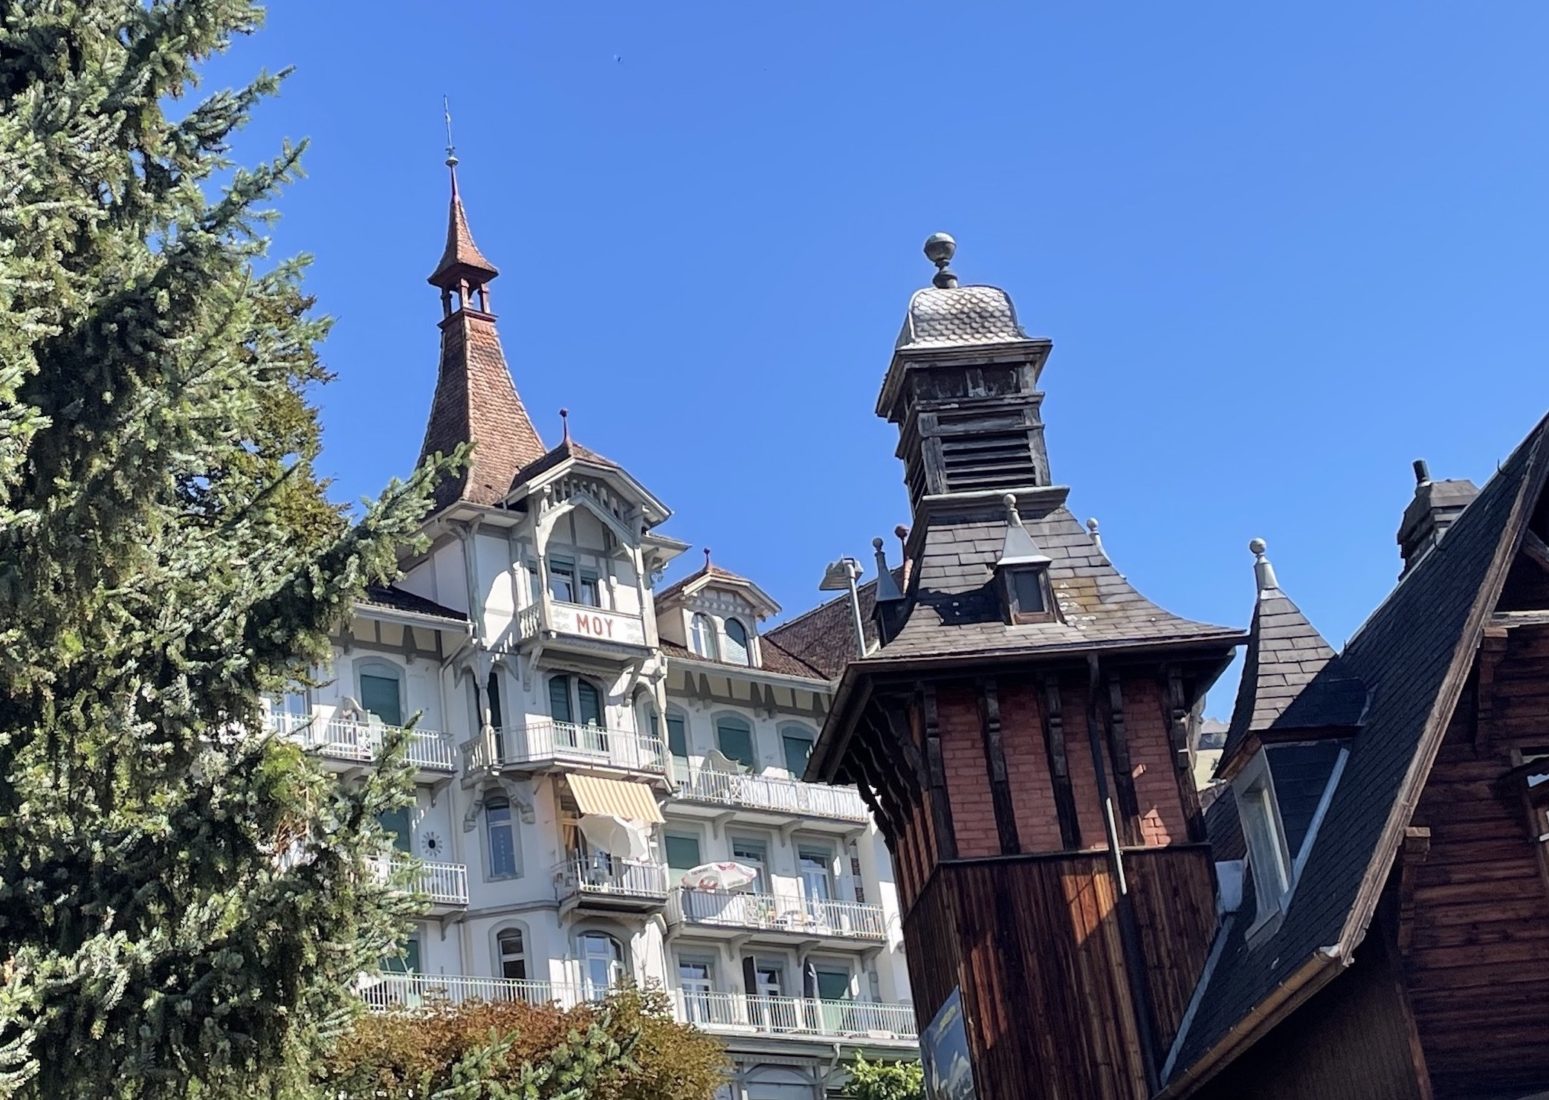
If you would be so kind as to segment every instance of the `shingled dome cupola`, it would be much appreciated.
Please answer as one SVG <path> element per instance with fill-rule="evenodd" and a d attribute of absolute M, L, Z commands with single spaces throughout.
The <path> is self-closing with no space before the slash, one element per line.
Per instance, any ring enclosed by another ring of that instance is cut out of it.
<path fill-rule="evenodd" d="M 1050 478 L 1039 411 L 1042 396 L 1036 384 L 1051 348 L 1050 340 L 1029 337 L 1019 324 L 1011 297 L 995 286 L 961 286 L 950 265 L 957 246 L 949 235 L 937 233 L 927 240 L 924 251 L 938 269 L 931 286 L 913 293 L 876 410 L 900 428 L 898 455 L 905 463 L 905 478 L 916 513 L 924 499 L 945 494 L 986 493 L 994 500 L 1007 490 L 1049 485 Z"/>

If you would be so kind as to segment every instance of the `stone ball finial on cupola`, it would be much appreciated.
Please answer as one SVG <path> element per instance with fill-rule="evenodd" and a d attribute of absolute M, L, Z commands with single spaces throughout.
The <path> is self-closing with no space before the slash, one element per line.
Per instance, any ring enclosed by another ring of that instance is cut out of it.
<path fill-rule="evenodd" d="M 1256 557 L 1254 567 L 1257 587 L 1260 592 L 1278 590 L 1278 583 L 1274 568 L 1266 556 L 1267 544 L 1263 538 L 1255 537 L 1249 543 L 1250 552 Z"/>
<path fill-rule="evenodd" d="M 937 232 L 928 237 L 923 246 L 924 255 L 939 269 L 933 279 L 933 285 L 940 289 L 949 289 L 958 287 L 957 275 L 948 267 L 956 252 L 956 240 L 945 232 Z"/>

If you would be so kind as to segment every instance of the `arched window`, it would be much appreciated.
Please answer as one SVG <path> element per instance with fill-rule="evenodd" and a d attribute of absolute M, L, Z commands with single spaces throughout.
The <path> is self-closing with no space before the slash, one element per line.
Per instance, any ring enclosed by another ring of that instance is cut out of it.
<path fill-rule="evenodd" d="M 714 623 L 705 613 L 694 613 L 691 622 L 691 648 L 695 654 L 710 659 L 718 659 L 718 650 Z"/>
<path fill-rule="evenodd" d="M 519 927 L 508 927 L 497 932 L 496 943 L 501 977 L 510 980 L 526 980 L 528 976 L 526 941 L 524 930 Z"/>
<path fill-rule="evenodd" d="M 759 771 L 753 741 L 752 726 L 747 720 L 739 716 L 728 715 L 716 719 L 716 733 L 718 746 L 722 754 L 745 765 L 751 771 Z"/>
<path fill-rule="evenodd" d="M 483 809 L 487 842 L 489 878 L 503 878 L 516 877 L 519 873 L 515 821 L 509 800 L 502 795 L 494 795 L 485 800 Z"/>
<path fill-rule="evenodd" d="M 401 669 L 387 661 L 371 659 L 356 662 L 359 698 L 362 708 L 390 727 L 402 725 L 404 717 L 403 683 Z"/>
<path fill-rule="evenodd" d="M 609 990 L 621 984 L 624 976 L 624 954 L 619 941 L 604 932 L 590 931 L 579 936 L 579 950 L 583 986 L 588 999 L 599 998 Z"/>
<path fill-rule="evenodd" d="M 726 651 L 726 661 L 745 666 L 752 664 L 752 657 L 747 630 L 739 620 L 732 618 L 727 618 L 724 625 L 727 642 Z"/>
<path fill-rule="evenodd" d="M 587 680 L 562 674 L 551 677 L 549 681 L 550 713 L 554 721 L 601 727 L 605 725 L 602 695 L 596 685 Z"/>

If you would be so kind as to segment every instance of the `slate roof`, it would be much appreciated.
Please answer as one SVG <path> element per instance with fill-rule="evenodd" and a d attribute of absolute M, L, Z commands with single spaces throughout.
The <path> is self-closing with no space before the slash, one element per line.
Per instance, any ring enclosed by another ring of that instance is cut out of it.
<path fill-rule="evenodd" d="M 1499 598 L 1501 587 L 1549 468 L 1548 417 L 1527 437 L 1432 551 L 1407 574 L 1333 661 L 1302 692 L 1314 705 L 1326 682 L 1358 678 L 1371 693 L 1364 724 L 1350 742 L 1351 752 L 1278 930 L 1250 949 L 1243 938 L 1247 920 L 1232 920 L 1218 961 L 1199 1000 L 1197 1012 L 1180 1045 L 1171 1080 L 1177 1080 L 1282 983 L 1328 948 L 1348 962 L 1364 931 L 1417 796 L 1467 678 L 1487 616 Z"/>
<path fill-rule="evenodd" d="M 949 520 L 932 520 L 925 533 L 906 595 L 913 605 L 897 635 L 866 659 L 875 660 L 1085 646 L 1096 644 L 1215 638 L 1232 645 L 1242 637 L 1238 629 L 1184 620 L 1146 599 L 1116 570 L 1090 534 L 1063 504 L 1063 490 L 1053 489 L 1023 503 L 1022 524 L 1042 552 L 1050 558 L 1049 576 L 1062 621 L 1012 625 L 1005 623 L 993 571 L 1006 539 L 1006 508 L 996 503 Z"/>
<path fill-rule="evenodd" d="M 421 615 L 442 618 L 454 623 L 465 624 L 469 621 L 466 615 L 429 599 L 404 590 L 394 585 L 371 585 L 356 604 L 367 607 L 378 607 Z"/>
<path fill-rule="evenodd" d="M 896 349 L 944 347 L 1025 340 L 1029 338 L 1018 323 L 1010 297 L 1001 289 L 990 286 L 975 285 L 945 288 L 928 287 L 916 291 L 910 301 L 904 325 L 896 344 Z"/>
<path fill-rule="evenodd" d="M 767 635 L 760 635 L 761 669 L 776 674 L 818 680 L 829 679 L 822 672 L 808 665 L 771 642 Z M 684 646 L 666 639 L 661 639 L 659 644 L 664 653 L 671 659 L 678 659 L 737 668 L 747 668 L 733 662 L 703 657 Z"/>
<path fill-rule="evenodd" d="M 1241 678 L 1222 758 L 1229 761 L 1252 733 L 1261 733 L 1273 726 L 1290 704 L 1335 655 L 1333 650 L 1281 588 L 1275 587 L 1259 590 L 1253 611 Z"/>

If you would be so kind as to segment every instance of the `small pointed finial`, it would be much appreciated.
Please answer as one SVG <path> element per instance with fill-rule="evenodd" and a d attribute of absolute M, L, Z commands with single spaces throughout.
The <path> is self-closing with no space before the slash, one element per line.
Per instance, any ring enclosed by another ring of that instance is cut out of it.
<path fill-rule="evenodd" d="M 1422 486 L 1428 483 L 1431 479 L 1428 467 L 1428 462 L 1424 459 L 1416 459 L 1412 464 L 1417 486 Z"/>
<path fill-rule="evenodd" d="M 1258 591 L 1264 591 L 1278 589 L 1278 582 L 1272 565 L 1266 557 L 1267 544 L 1263 538 L 1253 538 L 1249 544 L 1249 549 L 1255 556 L 1255 574 Z"/>
<path fill-rule="evenodd" d="M 1017 504 L 1017 496 L 1013 493 L 1006 493 L 1002 499 L 1003 503 L 1007 510 L 1007 516 L 1008 524 L 1018 526 L 1022 523 Z"/>
<path fill-rule="evenodd" d="M 1099 521 L 1096 517 L 1092 517 L 1087 520 L 1086 525 L 1088 531 L 1099 553 L 1106 557 L 1106 552 L 1101 538 Z"/>
<path fill-rule="evenodd" d="M 447 140 L 446 151 L 447 155 L 445 163 L 448 167 L 454 169 L 459 162 L 455 154 L 455 148 L 452 131 L 452 118 L 449 105 L 449 97 L 443 95 L 443 109 Z"/>
<path fill-rule="evenodd" d="M 941 289 L 955 288 L 958 284 L 957 275 L 948 267 L 956 251 L 956 241 L 948 234 L 939 231 L 927 238 L 923 250 L 926 256 L 938 269 L 932 281 L 934 286 Z"/>
<path fill-rule="evenodd" d="M 711 565 L 711 557 L 712 553 L 710 547 L 707 546 L 703 548 L 703 553 L 705 561 L 704 569 L 709 569 Z"/>
<path fill-rule="evenodd" d="M 562 433 L 563 437 L 562 442 L 567 443 L 570 441 L 569 410 L 563 407 L 558 411 L 562 421 Z"/>

